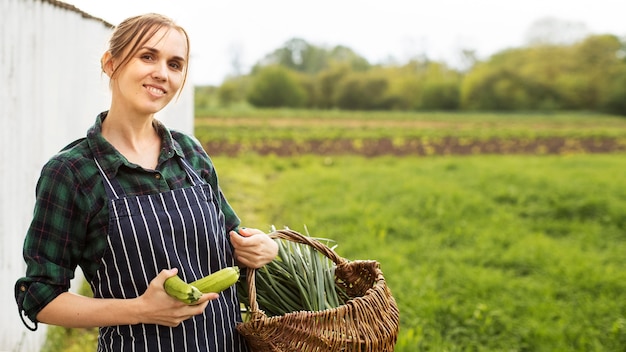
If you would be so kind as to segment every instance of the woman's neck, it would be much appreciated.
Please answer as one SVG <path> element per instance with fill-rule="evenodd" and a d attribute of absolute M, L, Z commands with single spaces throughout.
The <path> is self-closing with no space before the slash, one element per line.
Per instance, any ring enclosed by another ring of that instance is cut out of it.
<path fill-rule="evenodd" d="M 161 139 L 153 124 L 154 120 L 154 115 L 140 117 L 128 115 L 125 116 L 121 114 L 109 111 L 105 119 L 102 124 L 102 136 L 121 153 L 129 162 L 134 163 L 148 169 L 155 169 L 157 165 L 161 147 Z"/>

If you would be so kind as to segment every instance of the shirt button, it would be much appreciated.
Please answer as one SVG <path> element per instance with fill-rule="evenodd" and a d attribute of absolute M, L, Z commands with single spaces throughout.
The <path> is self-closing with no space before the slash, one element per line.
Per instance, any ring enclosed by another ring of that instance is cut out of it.
<path fill-rule="evenodd" d="M 161 178 L 161 174 L 157 173 L 156 175 L 155 173 L 155 178 L 158 180 L 162 179 Z"/>

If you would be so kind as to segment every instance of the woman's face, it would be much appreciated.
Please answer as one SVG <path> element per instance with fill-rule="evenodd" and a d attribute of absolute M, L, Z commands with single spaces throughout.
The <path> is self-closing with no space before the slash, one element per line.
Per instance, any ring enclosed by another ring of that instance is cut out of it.
<path fill-rule="evenodd" d="M 125 110 L 129 113 L 138 114 L 153 114 L 164 108 L 173 98 L 181 87 L 188 64 L 185 60 L 188 50 L 185 36 L 177 30 L 165 27 L 157 31 L 131 58 L 125 66 L 121 68 L 112 83 L 112 105 Z M 112 65 L 116 65 L 116 61 L 112 59 Z"/>

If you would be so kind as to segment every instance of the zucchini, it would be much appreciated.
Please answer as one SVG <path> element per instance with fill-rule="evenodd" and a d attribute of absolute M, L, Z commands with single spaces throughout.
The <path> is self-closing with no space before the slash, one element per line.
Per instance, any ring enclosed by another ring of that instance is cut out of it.
<path fill-rule="evenodd" d="M 209 292 L 219 293 L 223 291 L 233 285 L 239 280 L 240 274 L 240 270 L 236 265 L 231 267 L 227 267 L 217 271 L 205 277 L 195 281 L 189 284 L 199 289 L 203 293 L 211 293 Z"/>
<path fill-rule="evenodd" d="M 186 304 L 193 304 L 199 300 L 204 293 L 219 293 L 223 291 L 236 283 L 240 276 L 240 269 L 236 266 L 221 269 L 215 272 L 191 283 L 186 283 L 177 275 L 167 278 L 164 284 L 165 291 L 171 296 Z"/>
<path fill-rule="evenodd" d="M 201 297 L 203 293 L 197 288 L 184 282 L 178 275 L 170 277 L 164 282 L 164 288 L 167 293 L 171 296 L 186 304 L 193 304 L 198 301 Z"/>

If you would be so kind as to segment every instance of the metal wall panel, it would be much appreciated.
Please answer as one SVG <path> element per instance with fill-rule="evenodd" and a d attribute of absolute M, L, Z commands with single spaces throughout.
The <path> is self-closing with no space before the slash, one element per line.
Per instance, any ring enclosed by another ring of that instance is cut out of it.
<path fill-rule="evenodd" d="M 31 332 L 24 327 L 18 315 L 13 294 L 14 281 L 24 274 L 25 268 L 21 250 L 25 233 L 31 219 L 35 185 L 43 163 L 72 140 L 83 137 L 98 113 L 109 108 L 108 78 L 100 72 L 99 59 L 105 48 L 112 29 L 108 23 L 57 1 L 31 0 L 0 0 L 0 225 L 0 306 L 5 314 L 0 321 L 0 351 L 38 351 L 45 338 L 46 326 L 42 324 L 37 332 Z M 189 133 L 193 133 L 193 88 L 189 84 L 178 101 L 156 116 L 167 125 Z"/>

